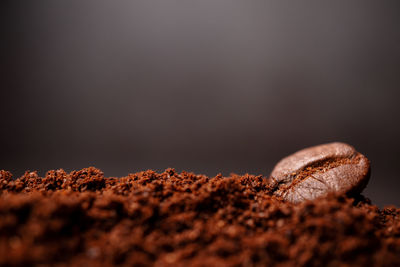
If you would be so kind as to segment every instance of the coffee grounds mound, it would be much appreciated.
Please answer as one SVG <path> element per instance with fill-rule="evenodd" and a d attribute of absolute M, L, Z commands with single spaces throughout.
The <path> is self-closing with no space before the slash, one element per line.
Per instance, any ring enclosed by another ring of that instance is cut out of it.
<path fill-rule="evenodd" d="M 56 265 L 61 266 L 111 266 L 118 265 L 141 266 L 359 266 L 400 266 L 400 209 L 393 207 L 379 208 L 371 204 L 369 200 L 361 196 L 354 198 L 333 195 L 313 201 L 296 204 L 286 203 L 273 195 L 265 177 L 246 174 L 242 176 L 233 174 L 228 177 L 218 175 L 212 178 L 187 172 L 178 173 L 173 169 L 168 169 L 161 173 L 150 171 L 141 172 L 120 178 L 105 178 L 101 170 L 92 167 L 68 173 L 62 170 L 49 171 L 43 179 L 34 172 L 27 172 L 20 178 L 13 180 L 10 172 L 0 170 L 0 266 Z"/>

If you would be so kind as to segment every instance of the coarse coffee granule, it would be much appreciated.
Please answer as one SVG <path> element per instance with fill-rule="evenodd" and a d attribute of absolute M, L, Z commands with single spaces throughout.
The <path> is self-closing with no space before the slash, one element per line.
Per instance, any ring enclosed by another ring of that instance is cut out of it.
<path fill-rule="evenodd" d="M 113 266 L 117 265 L 140 266 L 388 266 L 400 266 L 400 209 L 393 207 L 378 208 L 362 195 L 353 198 L 331 194 L 327 197 L 296 204 L 288 203 L 273 195 L 266 178 L 262 176 L 232 174 L 228 178 L 221 175 L 213 177 L 168 169 L 161 174 L 150 170 L 118 178 L 106 178 L 100 170 L 92 167 L 68 173 L 61 169 L 47 172 L 46 177 L 39 177 L 37 172 L 27 172 L 21 177 L 15 180 L 8 171 L 0 171 L 0 266 Z"/>

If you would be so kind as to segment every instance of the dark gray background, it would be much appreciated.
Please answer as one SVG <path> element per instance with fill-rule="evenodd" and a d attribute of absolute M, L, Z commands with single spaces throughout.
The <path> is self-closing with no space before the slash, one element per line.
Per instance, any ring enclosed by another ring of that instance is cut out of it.
<path fill-rule="evenodd" d="M 277 161 L 284 156 L 304 147 L 332 141 L 343 141 L 352 144 L 372 161 L 372 178 L 364 194 L 380 205 L 393 204 L 400 206 L 399 179 L 400 128 L 399 124 L 400 54 L 400 1 L 218 1 L 213 0 L 191 1 L 50 1 L 2 1 L 1 8 L 1 95 L 0 168 L 10 170 L 18 177 L 26 170 L 38 170 L 42 176 L 48 169 L 63 168 L 69 171 L 93 165 L 103 170 L 106 176 L 120 176 L 147 169 L 163 170 L 168 167 L 212 175 L 222 172 L 225 176 L 232 172 L 268 175 Z"/>

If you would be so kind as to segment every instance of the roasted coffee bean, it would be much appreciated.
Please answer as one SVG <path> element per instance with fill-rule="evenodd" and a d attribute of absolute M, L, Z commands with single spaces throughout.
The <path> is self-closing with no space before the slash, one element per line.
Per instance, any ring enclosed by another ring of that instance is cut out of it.
<path fill-rule="evenodd" d="M 285 200 L 295 203 L 301 202 L 305 200 L 311 200 L 326 195 L 331 192 L 354 194 L 360 193 L 365 187 L 369 180 L 370 168 L 369 160 L 363 155 L 359 153 L 350 145 L 336 142 L 312 147 L 301 150 L 279 161 L 273 170 L 270 176 L 270 184 L 273 194 L 281 197 Z"/>

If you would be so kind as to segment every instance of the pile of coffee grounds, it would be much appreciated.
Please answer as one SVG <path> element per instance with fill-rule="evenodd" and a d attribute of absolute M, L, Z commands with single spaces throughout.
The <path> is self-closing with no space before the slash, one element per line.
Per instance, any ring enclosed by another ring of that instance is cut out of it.
<path fill-rule="evenodd" d="M 250 175 L 237 175 L 209 177 L 186 172 L 179 173 L 170 168 L 161 173 L 146 171 L 119 178 L 106 178 L 100 170 L 92 167 L 69 173 L 62 170 L 49 171 L 42 179 L 36 172 L 27 172 L 21 177 L 15 180 L 8 171 L 0 171 L 0 266 L 60 265 L 89 266 L 111 266 L 118 265 L 141 266 L 357 266 L 400 266 L 400 209 L 393 207 L 378 208 L 361 195 L 355 198 L 335 195 L 298 204 L 287 203 L 272 195 L 266 177 Z"/>

